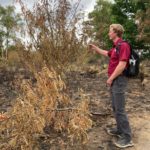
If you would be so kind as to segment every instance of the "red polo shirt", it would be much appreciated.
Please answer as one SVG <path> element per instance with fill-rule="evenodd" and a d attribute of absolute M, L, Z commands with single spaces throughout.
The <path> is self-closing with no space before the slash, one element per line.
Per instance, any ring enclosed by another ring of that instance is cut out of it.
<path fill-rule="evenodd" d="M 113 44 L 113 48 L 109 50 L 108 55 L 110 57 L 108 69 L 108 76 L 112 76 L 110 75 L 112 74 L 119 63 L 119 61 L 124 61 L 129 62 L 130 54 L 130 48 L 129 44 L 125 42 L 121 43 L 119 50 L 119 53 L 116 53 L 116 48 L 115 48 L 118 44 L 118 43 L 123 41 L 121 38 L 119 39 Z M 126 68 L 128 66 L 128 62 L 127 64 Z"/>

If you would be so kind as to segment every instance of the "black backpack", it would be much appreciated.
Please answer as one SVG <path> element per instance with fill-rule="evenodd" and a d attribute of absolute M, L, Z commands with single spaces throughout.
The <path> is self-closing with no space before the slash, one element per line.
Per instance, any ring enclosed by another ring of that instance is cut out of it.
<path fill-rule="evenodd" d="M 128 43 L 130 47 L 131 53 L 129 61 L 129 63 L 128 67 L 124 70 L 123 74 L 128 77 L 134 77 L 138 76 L 139 72 L 140 59 L 138 54 L 133 50 L 131 45 L 126 41 L 122 41 L 121 43 L 120 41 L 116 47 L 116 51 L 119 55 L 119 50 L 122 43 L 124 42 Z"/>

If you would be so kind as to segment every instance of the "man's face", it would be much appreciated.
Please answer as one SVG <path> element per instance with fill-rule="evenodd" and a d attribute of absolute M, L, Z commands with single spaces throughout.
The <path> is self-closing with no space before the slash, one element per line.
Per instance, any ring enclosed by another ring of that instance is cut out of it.
<path fill-rule="evenodd" d="M 110 28 L 109 31 L 108 36 L 109 34 L 109 39 L 112 40 L 114 40 L 117 36 L 117 35 L 113 30 L 113 28 Z"/>

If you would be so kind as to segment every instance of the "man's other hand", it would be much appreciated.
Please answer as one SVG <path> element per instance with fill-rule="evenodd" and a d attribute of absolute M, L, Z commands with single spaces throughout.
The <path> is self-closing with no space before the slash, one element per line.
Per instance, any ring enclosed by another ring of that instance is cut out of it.
<path fill-rule="evenodd" d="M 108 86 L 111 86 L 113 81 L 114 80 L 112 80 L 109 78 L 106 83 Z"/>

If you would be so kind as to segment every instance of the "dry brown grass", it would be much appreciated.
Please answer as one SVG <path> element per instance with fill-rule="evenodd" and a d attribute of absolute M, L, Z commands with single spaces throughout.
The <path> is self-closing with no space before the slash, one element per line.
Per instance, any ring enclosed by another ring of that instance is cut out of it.
<path fill-rule="evenodd" d="M 30 80 L 17 81 L 20 89 L 20 95 L 14 103 L 12 109 L 3 115 L 7 116 L 9 118 L 1 121 L 0 128 L 0 149 L 4 150 L 8 149 L 27 150 L 39 149 L 38 137 L 43 134 L 45 134 L 43 130 L 44 126 L 49 126 L 53 130 L 58 131 L 63 133 L 66 132 L 72 142 L 77 141 L 85 142 L 87 138 L 87 130 L 91 127 L 92 123 L 89 118 L 88 105 L 88 101 L 84 94 L 80 93 L 83 97 L 81 103 L 74 105 L 67 95 L 65 93 L 65 84 L 53 69 L 49 70 L 46 66 L 39 72 L 34 71 L 34 74 L 37 80 L 37 82 L 33 85 Z"/>
<path fill-rule="evenodd" d="M 21 0 L 17 0 L 21 6 L 23 16 L 26 22 L 26 26 L 24 30 L 30 39 L 29 45 L 25 45 L 18 41 L 16 47 L 17 53 L 18 51 L 20 62 L 25 63 L 25 68 L 30 70 L 33 74 L 36 80 L 35 84 L 30 80 L 26 80 L 18 79 L 16 82 L 16 87 L 18 87 L 19 97 L 14 101 L 10 110 L 1 116 L 7 116 L 7 119 L 1 119 L 0 126 L 0 149 L 5 150 L 28 150 L 39 149 L 39 138 L 41 135 L 45 135 L 44 128 L 48 127 L 56 132 L 65 133 L 67 142 L 73 144 L 78 141 L 85 143 L 87 139 L 87 130 L 91 127 L 92 123 L 89 117 L 90 114 L 88 110 L 88 99 L 81 90 L 82 99 L 81 103 L 77 104 L 73 103 L 66 93 L 66 86 L 59 75 L 71 64 L 80 59 L 80 63 L 86 56 L 85 50 L 83 43 L 85 44 L 84 35 L 77 37 L 78 30 L 76 26 L 77 22 L 80 21 L 80 15 L 76 13 L 76 9 L 72 10 L 69 2 L 65 0 L 41 0 L 37 2 L 32 10 L 27 9 Z M 13 60 L 16 56 L 14 54 Z"/>

